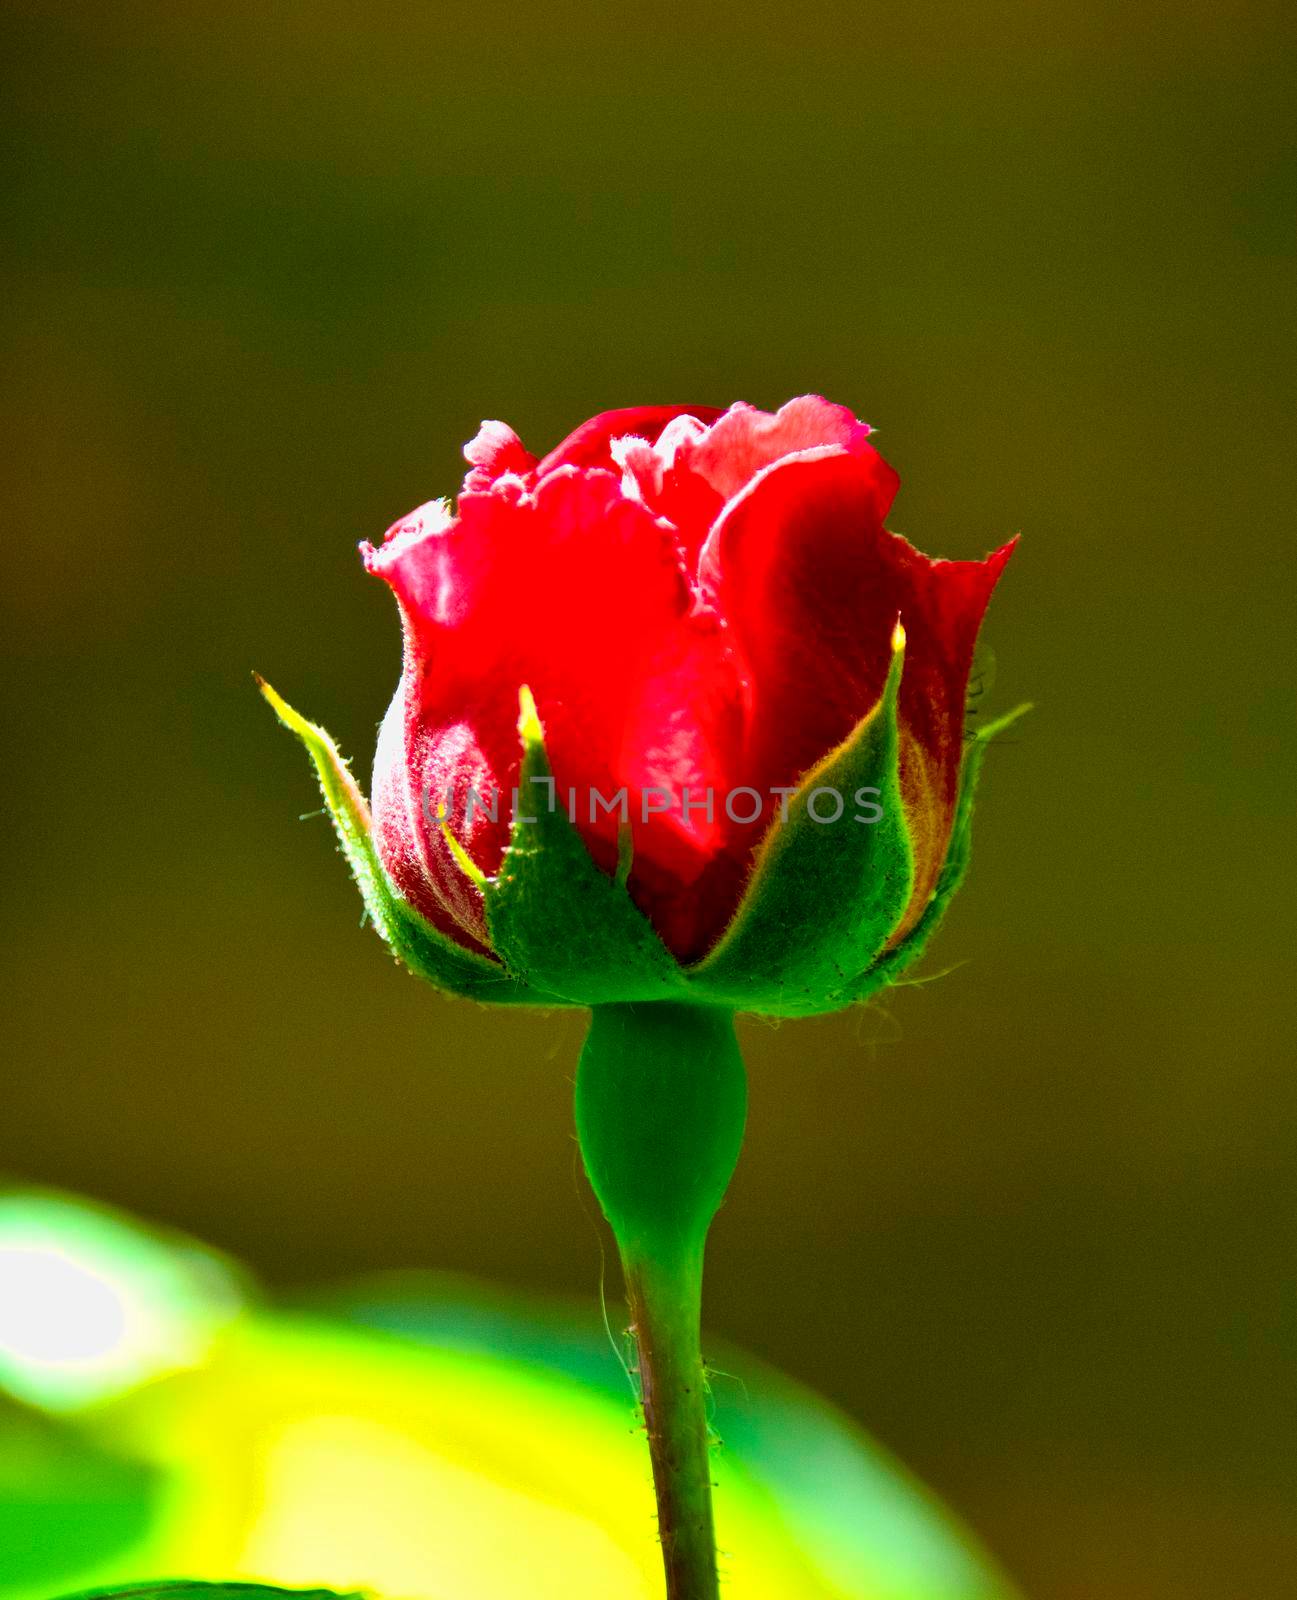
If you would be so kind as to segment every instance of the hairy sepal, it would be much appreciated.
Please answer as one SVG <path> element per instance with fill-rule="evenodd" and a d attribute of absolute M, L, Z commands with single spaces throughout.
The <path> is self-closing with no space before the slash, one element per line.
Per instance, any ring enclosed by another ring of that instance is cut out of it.
<path fill-rule="evenodd" d="M 745 896 L 719 944 L 689 972 L 690 987 L 699 996 L 740 1009 L 782 1016 L 800 1016 L 835 1010 L 849 1002 L 848 988 L 878 958 L 906 910 L 914 877 L 913 853 L 900 792 L 897 705 L 903 663 L 904 633 L 897 627 L 888 679 L 879 702 L 844 742 L 810 770 L 760 845 Z M 843 813 L 834 820 L 817 820 L 817 790 L 841 798 Z M 873 821 L 857 821 L 856 795 L 868 790 L 881 814 Z"/>
<path fill-rule="evenodd" d="M 342 851 L 363 898 L 371 922 L 399 962 L 441 991 L 487 1003 L 552 1006 L 564 1003 L 561 998 L 533 990 L 512 975 L 499 963 L 462 947 L 431 926 L 395 890 L 384 871 L 373 838 L 369 806 L 328 732 L 297 713 L 266 681 L 257 678 L 259 688 L 283 725 L 296 735 L 311 758 Z"/>
<path fill-rule="evenodd" d="M 598 867 L 565 810 L 554 802 L 554 787 L 541 724 L 530 692 L 522 689 L 519 729 L 523 751 L 510 843 L 498 875 L 483 886 L 488 930 L 493 948 L 518 980 L 579 1005 L 684 998 L 684 973 L 636 905 L 625 888 L 626 864 L 611 878 Z"/>

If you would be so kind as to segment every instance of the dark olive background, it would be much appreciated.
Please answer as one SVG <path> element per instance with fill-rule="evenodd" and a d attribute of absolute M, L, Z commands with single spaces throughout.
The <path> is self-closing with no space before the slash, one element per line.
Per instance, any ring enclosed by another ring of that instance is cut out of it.
<path fill-rule="evenodd" d="M 892 521 L 929 551 L 966 557 L 1025 532 L 990 618 L 998 708 L 1030 696 L 1038 711 L 988 766 L 972 877 L 925 969 L 949 974 L 862 1014 L 744 1031 L 754 1080 L 750 1141 L 711 1252 L 709 1322 L 845 1404 L 962 1510 L 1039 1600 L 1276 1596 L 1296 1567 L 1297 1085 L 1294 1081 L 1291 653 L 1295 213 L 1291 28 L 1279 3 L 706 7 L 258 5 L 11 7 L 4 429 L 15 461 L 5 514 L 7 1055 L 0 1165 L 197 1230 L 282 1282 L 426 1260 L 528 1286 L 594 1290 L 599 1238 L 574 1168 L 569 1099 L 580 1021 L 494 1014 L 442 1000 L 398 973 L 367 931 L 318 806 L 304 758 L 252 693 L 253 666 L 333 731 L 364 772 L 399 663 L 391 598 L 360 572 L 355 542 L 459 481 L 458 447 L 483 416 L 505 416 L 541 449 L 594 410 L 639 401 L 762 402 L 818 389 L 870 418 L 905 481 Z"/>

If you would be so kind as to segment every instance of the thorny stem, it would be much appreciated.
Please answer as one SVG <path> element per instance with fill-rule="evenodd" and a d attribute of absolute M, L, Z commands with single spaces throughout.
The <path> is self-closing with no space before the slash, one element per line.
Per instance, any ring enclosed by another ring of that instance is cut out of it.
<path fill-rule="evenodd" d="M 669 1263 L 624 1258 L 624 1270 L 637 1352 L 642 1401 L 652 1465 L 668 1600 L 717 1600 L 718 1590 L 704 1371 L 700 1348 L 702 1260 L 700 1255 Z"/>

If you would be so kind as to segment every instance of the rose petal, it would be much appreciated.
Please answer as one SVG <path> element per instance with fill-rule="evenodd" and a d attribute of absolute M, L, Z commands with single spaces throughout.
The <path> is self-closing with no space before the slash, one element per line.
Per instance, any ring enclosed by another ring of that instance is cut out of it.
<path fill-rule="evenodd" d="M 616 864 L 617 817 L 602 810 L 590 821 L 590 796 L 593 789 L 609 800 L 626 788 L 635 846 L 632 893 L 641 895 L 667 938 L 687 938 L 696 914 L 688 891 L 718 847 L 719 826 L 698 815 L 686 823 L 677 813 L 640 820 L 640 794 L 647 787 L 723 791 L 739 738 L 739 679 L 717 620 L 695 611 L 670 535 L 637 502 L 625 498 L 613 473 L 568 468 L 543 476 L 533 494 L 499 484 L 491 492 L 463 494 L 458 521 L 403 530 L 366 563 L 396 590 L 406 625 L 403 756 L 410 773 L 407 791 L 375 774 L 375 811 L 393 808 L 392 828 L 419 831 L 418 847 L 403 846 L 412 871 L 421 859 L 423 876 L 445 911 L 478 940 L 485 937 L 479 898 L 411 793 L 430 789 L 433 812 L 441 801 L 453 834 L 487 875 L 498 870 L 508 836 L 520 750 L 516 727 L 519 689 L 525 683 L 533 689 L 562 804 L 568 789 L 576 790 L 577 822 L 603 866 Z M 469 783 L 485 803 L 469 807 Z"/>
<path fill-rule="evenodd" d="M 384 869 L 403 897 L 433 926 L 457 942 L 481 954 L 491 955 L 485 941 L 480 896 L 470 895 L 468 881 L 444 848 L 431 849 L 434 838 L 441 842 L 431 802 L 444 785 L 429 777 L 429 757 L 435 763 L 437 754 L 422 748 L 420 730 L 410 714 L 413 703 L 403 680 L 381 725 L 375 758 L 371 802 L 375 837 Z M 420 758 L 414 761 L 407 760 L 407 725 L 413 723 L 409 730 Z M 424 810 L 423 782 L 428 782 L 428 812 Z"/>
<path fill-rule="evenodd" d="M 882 526 L 896 478 L 876 454 L 828 448 L 787 458 L 762 472 L 727 509 L 703 553 L 704 580 L 714 593 L 749 686 L 749 737 L 744 763 L 765 785 L 790 784 L 848 734 L 877 701 L 886 678 L 892 629 L 899 615 L 906 629 L 907 649 L 900 699 L 902 789 L 916 849 L 916 886 L 904 926 L 918 914 L 935 885 L 950 835 L 962 755 L 965 697 L 974 644 L 989 597 L 1012 548 L 1010 543 L 982 561 L 934 561 Z"/>
<path fill-rule="evenodd" d="M 871 430 L 848 410 L 812 394 L 792 400 L 772 414 L 740 401 L 707 428 L 691 419 L 676 418 L 663 430 L 655 445 L 637 438 L 614 443 L 612 453 L 623 468 L 628 485 L 657 514 L 668 519 L 678 529 L 686 565 L 694 567 L 711 528 L 728 502 L 742 492 L 756 475 L 782 459 L 814 450 L 835 449 L 869 460 L 874 463 L 884 515 L 899 482 L 894 472 L 867 442 Z"/>
<path fill-rule="evenodd" d="M 464 479 L 464 490 L 471 492 L 484 490 L 506 472 L 525 476 L 537 466 L 536 459 L 523 445 L 515 431 L 505 423 L 495 420 L 484 420 L 474 438 L 463 446 L 463 454 L 471 469 Z"/>
<path fill-rule="evenodd" d="M 541 461 L 536 474 L 540 478 L 564 466 L 597 467 L 611 469 L 615 466 L 610 448 L 613 440 L 630 435 L 644 438 L 654 444 L 666 426 L 676 417 L 688 415 L 708 423 L 719 417 L 722 411 L 712 407 L 666 406 L 645 406 L 618 409 L 602 413 L 584 423 L 570 434 Z"/>
<path fill-rule="evenodd" d="M 679 451 L 676 465 L 704 479 L 725 502 L 733 498 L 763 469 L 788 456 L 831 445 L 851 454 L 872 457 L 891 478 L 893 496 L 900 480 L 867 442 L 872 430 L 849 410 L 815 395 L 807 395 L 788 401 L 777 413 L 767 413 L 740 401 L 729 409 L 701 438 L 685 443 Z"/>

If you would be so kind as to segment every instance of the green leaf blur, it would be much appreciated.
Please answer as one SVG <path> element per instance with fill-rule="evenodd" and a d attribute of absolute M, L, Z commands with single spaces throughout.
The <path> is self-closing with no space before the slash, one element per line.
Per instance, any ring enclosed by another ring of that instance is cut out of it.
<path fill-rule="evenodd" d="M 230 1264 L 187 1241 L 58 1194 L 0 1191 L 0 1386 L 32 1397 L 0 1412 L 0 1600 L 43 1600 L 75 1590 L 190 1599 L 161 1580 L 170 1573 L 198 1582 L 369 1592 L 394 1600 L 643 1600 L 658 1580 L 653 1504 L 631 1385 L 596 1303 L 557 1304 L 434 1273 L 392 1274 L 267 1300 Z M 1006 1600 L 1010 1592 L 969 1536 L 879 1448 L 821 1400 L 753 1359 L 708 1341 L 715 1427 L 723 1442 L 714 1457 L 729 1596 L 745 1600 Z"/>
<path fill-rule="evenodd" d="M 76 1595 L 64 1596 L 59 1600 L 364 1600 L 360 1594 L 341 1595 L 329 1590 L 315 1589 L 285 1589 L 249 1583 L 196 1582 L 185 1580 L 171 1580 L 161 1582 L 80 1592 Z"/>

